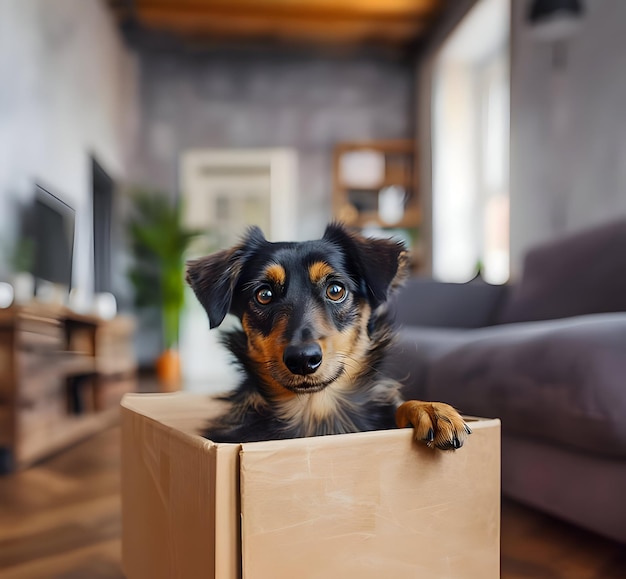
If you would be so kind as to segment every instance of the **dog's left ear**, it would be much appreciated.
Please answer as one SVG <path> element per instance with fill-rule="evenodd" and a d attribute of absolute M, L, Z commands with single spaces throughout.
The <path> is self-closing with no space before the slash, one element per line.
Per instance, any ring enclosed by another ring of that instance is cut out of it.
<path fill-rule="evenodd" d="M 348 232 L 342 225 L 334 223 L 328 226 L 322 238 L 341 247 L 348 260 L 348 265 L 361 283 L 373 309 L 386 302 L 391 290 L 401 285 L 408 275 L 409 269 L 409 255 L 402 243 L 390 239 L 368 238 Z"/>
<path fill-rule="evenodd" d="M 186 281 L 190 285 L 199 301 L 208 314 L 211 329 L 219 326 L 230 311 L 235 288 L 238 282 L 245 263 L 254 250 L 266 241 L 260 229 L 254 227 L 249 230 L 240 244 L 230 249 L 220 251 L 205 257 L 187 262 Z"/>

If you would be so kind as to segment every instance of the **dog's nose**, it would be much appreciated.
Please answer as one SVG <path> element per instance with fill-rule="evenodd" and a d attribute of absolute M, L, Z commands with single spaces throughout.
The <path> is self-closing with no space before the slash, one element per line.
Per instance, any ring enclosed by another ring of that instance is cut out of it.
<path fill-rule="evenodd" d="M 322 352 L 320 347 L 315 341 L 303 344 L 295 345 L 291 345 L 286 348 L 283 355 L 283 360 L 288 369 L 294 374 L 303 375 L 312 374 L 320 367 L 322 360 Z"/>

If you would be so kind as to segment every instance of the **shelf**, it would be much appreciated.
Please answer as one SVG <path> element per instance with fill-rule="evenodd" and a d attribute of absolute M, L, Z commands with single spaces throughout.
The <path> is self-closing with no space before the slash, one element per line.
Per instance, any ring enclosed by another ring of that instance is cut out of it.
<path fill-rule="evenodd" d="M 388 154 L 414 154 L 415 150 L 414 140 L 408 139 L 390 139 L 388 140 L 376 140 L 347 142 L 343 142 L 336 145 L 335 151 L 339 153 L 354 151 L 371 150 L 379 151 Z"/>
<path fill-rule="evenodd" d="M 374 224 L 384 229 L 413 229 L 419 227 L 420 217 L 420 211 L 414 207 L 406 210 L 403 218 L 398 222 L 394 224 L 384 223 L 379 217 L 376 211 L 361 212 L 357 220 L 349 225 L 361 227 L 361 228 L 370 224 Z"/>
<path fill-rule="evenodd" d="M 342 187 L 345 191 L 350 192 L 350 191 L 370 193 L 378 195 L 382 189 L 393 186 L 402 187 L 406 190 L 410 190 L 414 187 L 411 181 L 407 180 L 403 182 L 396 180 L 393 181 L 383 182 L 375 186 L 366 187 L 364 186 L 357 186 L 347 185 Z"/>

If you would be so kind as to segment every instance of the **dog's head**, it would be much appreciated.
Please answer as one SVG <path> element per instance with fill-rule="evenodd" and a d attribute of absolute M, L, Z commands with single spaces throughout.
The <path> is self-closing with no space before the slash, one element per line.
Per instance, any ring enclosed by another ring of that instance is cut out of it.
<path fill-rule="evenodd" d="M 240 244 L 233 248 L 190 262 L 187 271 L 187 280 L 207 312 L 211 328 L 219 326 L 228 312 L 240 318 L 248 343 L 248 356 L 254 362 L 259 377 L 275 396 L 317 392 L 345 375 L 349 377 L 359 372 L 365 360 L 370 344 L 368 325 L 372 316 L 386 301 L 390 291 L 406 275 L 408 258 L 401 244 L 387 239 L 369 239 L 349 233 L 341 225 L 328 225 L 322 240 L 294 243 L 269 243 L 258 228 L 251 228 Z"/>

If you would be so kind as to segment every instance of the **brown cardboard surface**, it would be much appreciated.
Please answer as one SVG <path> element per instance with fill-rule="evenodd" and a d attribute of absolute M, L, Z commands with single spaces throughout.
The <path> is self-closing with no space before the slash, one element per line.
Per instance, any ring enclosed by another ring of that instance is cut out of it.
<path fill-rule="evenodd" d="M 122 551 L 123 567 L 127 576 L 146 579 L 212 577 L 229 579 L 239 577 L 240 564 L 237 485 L 239 445 L 216 445 L 196 434 L 215 409 L 208 397 L 177 394 L 126 395 L 122 403 L 122 508 L 123 514 Z"/>
<path fill-rule="evenodd" d="M 454 453 L 435 451 L 413 443 L 411 429 L 290 441 L 289 445 L 273 442 L 242 445 L 241 473 L 243 564 L 243 579 L 310 577 L 351 577 L 378 579 L 384 577 L 423 577 L 482 578 L 499 576 L 500 451 L 497 421 L 471 423 L 474 432 L 462 449 Z"/>
<path fill-rule="evenodd" d="M 196 434 L 216 407 L 208 397 L 180 393 L 155 395 L 128 395 L 123 402 L 123 564 L 129 579 L 169 577 L 236 579 L 323 577 L 327 578 L 436 577 L 483 578 L 499 577 L 500 473 L 500 429 L 498 420 L 480 420 L 470 423 L 474 432 L 461 450 L 454 452 L 433 451 L 413 442 L 411 429 L 232 445 L 214 444 Z"/>

